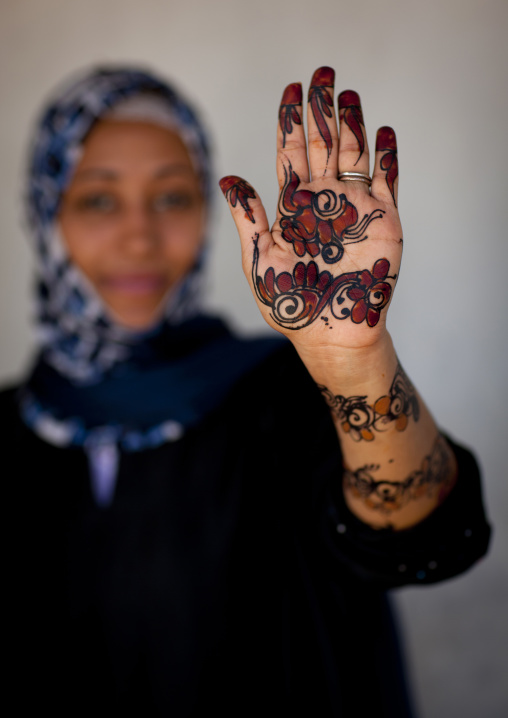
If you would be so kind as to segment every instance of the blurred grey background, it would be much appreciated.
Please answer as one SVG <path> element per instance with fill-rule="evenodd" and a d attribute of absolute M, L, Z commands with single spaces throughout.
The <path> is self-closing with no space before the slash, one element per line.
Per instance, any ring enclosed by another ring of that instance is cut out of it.
<path fill-rule="evenodd" d="M 314 68 L 327 63 L 337 70 L 337 91 L 351 87 L 360 93 L 371 145 L 378 125 L 391 124 L 398 133 L 400 164 L 400 207 L 405 237 L 403 266 L 388 323 L 402 362 L 444 429 L 475 449 L 484 471 L 486 499 L 495 531 L 491 554 L 468 574 L 439 586 L 398 591 L 414 686 L 423 718 L 500 718 L 508 715 L 508 533 L 507 428 L 508 206 L 506 173 L 508 165 L 507 119 L 508 2 L 504 0 L 316 0 L 214 0 L 0 0 L 0 89 L 2 99 L 0 145 L 0 378 L 3 384 L 22 376 L 31 355 L 30 252 L 22 221 L 21 199 L 24 162 L 34 118 L 49 90 L 74 70 L 102 62 L 143 64 L 175 81 L 200 106 L 215 139 L 217 176 L 236 173 L 247 178 L 263 197 L 270 216 L 274 217 L 277 196 L 274 155 L 277 106 L 285 84 L 300 80 L 307 86 Z M 241 269 L 238 240 L 225 203 L 217 190 L 210 278 L 210 305 L 247 333 L 264 329 Z"/>

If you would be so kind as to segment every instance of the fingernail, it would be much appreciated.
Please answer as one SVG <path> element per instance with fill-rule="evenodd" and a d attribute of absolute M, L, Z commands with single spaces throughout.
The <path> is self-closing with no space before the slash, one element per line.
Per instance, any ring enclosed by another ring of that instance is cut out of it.
<path fill-rule="evenodd" d="M 339 94 L 338 101 L 339 110 L 351 105 L 356 106 L 361 106 L 359 95 L 354 91 L 350 90 L 346 90 Z"/>
<path fill-rule="evenodd" d="M 334 84 L 335 72 L 331 67 L 324 66 L 317 69 L 314 73 L 311 82 L 311 86 L 330 86 Z"/>
<path fill-rule="evenodd" d="M 397 146 L 396 141 L 396 136 L 394 130 L 390 127 L 386 126 L 380 128 L 377 133 L 376 140 L 376 151 L 389 150 L 396 150 Z"/>
<path fill-rule="evenodd" d="M 286 87 L 283 93 L 281 104 L 301 104 L 303 95 L 302 91 L 302 87 L 301 83 L 292 83 Z"/>

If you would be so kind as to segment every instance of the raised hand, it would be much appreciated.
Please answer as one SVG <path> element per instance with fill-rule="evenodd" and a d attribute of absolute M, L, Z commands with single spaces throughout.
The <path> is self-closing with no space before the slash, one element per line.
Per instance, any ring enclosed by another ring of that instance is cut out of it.
<path fill-rule="evenodd" d="M 377 134 L 375 166 L 371 185 L 369 175 L 369 151 L 359 97 L 354 91 L 345 91 L 339 97 L 340 137 L 334 109 L 334 70 L 323 66 L 314 73 L 308 95 L 308 142 L 303 128 L 301 84 L 290 84 L 284 91 L 280 107 L 277 141 L 277 171 L 280 189 L 277 218 L 271 231 L 261 201 L 252 187 L 244 180 L 234 176 L 222 178 L 220 185 L 229 203 L 242 243 L 243 267 L 262 313 L 268 323 L 299 344 L 338 346 L 353 348 L 376 343 L 385 328 L 386 312 L 399 270 L 402 247 L 402 234 L 396 205 L 398 168 L 395 135 L 391 128 L 381 128 Z"/>
<path fill-rule="evenodd" d="M 457 478 L 454 453 L 439 433 L 430 413 L 400 366 L 386 327 L 386 313 L 398 275 L 402 249 L 402 235 L 397 208 L 398 168 L 395 134 L 389 126 L 378 129 L 373 177 L 369 178 L 369 152 L 359 95 L 349 90 L 338 95 L 339 133 L 334 110 L 334 71 L 326 66 L 315 71 L 308 94 L 307 141 L 303 128 L 301 84 L 294 83 L 284 90 L 279 112 L 277 170 L 280 191 L 276 221 L 270 231 L 264 207 L 255 191 L 245 180 L 230 175 L 219 182 L 227 199 L 241 239 L 243 266 L 261 311 L 268 323 L 289 337 L 331 409 L 346 469 L 343 487 L 349 507 L 361 519 L 375 526 L 406 528 L 425 518 L 448 494 Z"/>

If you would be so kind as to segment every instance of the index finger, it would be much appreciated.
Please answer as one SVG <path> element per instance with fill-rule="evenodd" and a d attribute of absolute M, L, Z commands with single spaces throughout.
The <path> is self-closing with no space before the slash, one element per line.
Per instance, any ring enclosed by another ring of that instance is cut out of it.
<path fill-rule="evenodd" d="M 292 83 L 285 88 L 279 108 L 279 121 L 277 135 L 277 172 L 279 187 L 283 186 L 285 179 L 285 173 L 284 168 L 290 164 L 303 182 L 309 182 L 309 171 L 305 135 L 303 126 L 302 109 L 302 88 L 301 83 Z"/>

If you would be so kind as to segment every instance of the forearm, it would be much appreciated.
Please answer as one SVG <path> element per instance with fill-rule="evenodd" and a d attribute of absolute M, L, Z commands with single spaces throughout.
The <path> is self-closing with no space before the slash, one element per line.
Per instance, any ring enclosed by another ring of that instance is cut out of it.
<path fill-rule="evenodd" d="M 351 349 L 323 346 L 309 350 L 294 342 L 299 355 L 322 392 L 330 408 L 341 446 L 344 460 L 344 494 L 349 508 L 363 521 L 375 527 L 409 528 L 424 519 L 445 499 L 455 483 L 457 471 L 454 453 L 439 432 L 426 406 L 400 367 L 390 336 L 386 331 L 375 345 Z"/>

